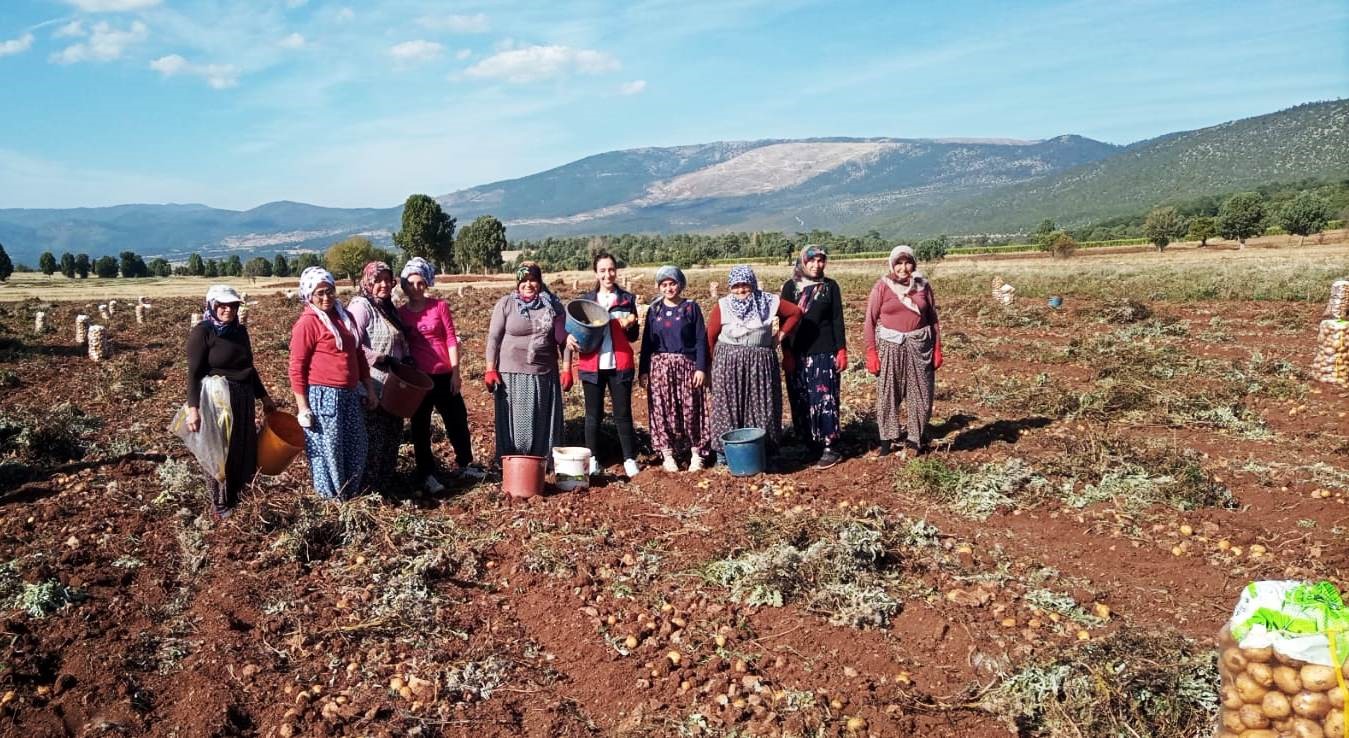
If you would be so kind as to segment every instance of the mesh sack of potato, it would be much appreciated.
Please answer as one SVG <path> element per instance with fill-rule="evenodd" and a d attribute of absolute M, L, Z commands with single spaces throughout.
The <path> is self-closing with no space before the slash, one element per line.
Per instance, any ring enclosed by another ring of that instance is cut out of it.
<path fill-rule="evenodd" d="M 1221 692 L 1221 707 L 1216 735 L 1220 738 L 1349 738 L 1345 720 L 1345 705 L 1349 692 L 1344 673 L 1349 666 L 1349 612 L 1335 586 L 1329 582 L 1263 581 L 1250 583 L 1244 590 L 1230 620 L 1219 633 Z"/>
<path fill-rule="evenodd" d="M 1315 380 L 1332 384 L 1349 385 L 1349 320 L 1322 320 L 1319 326 L 1316 352 L 1312 364 L 1312 375 Z"/>
<path fill-rule="evenodd" d="M 1323 316 L 1324 319 L 1344 319 L 1349 318 L 1349 279 L 1341 279 L 1332 283 L 1330 298 Z"/>

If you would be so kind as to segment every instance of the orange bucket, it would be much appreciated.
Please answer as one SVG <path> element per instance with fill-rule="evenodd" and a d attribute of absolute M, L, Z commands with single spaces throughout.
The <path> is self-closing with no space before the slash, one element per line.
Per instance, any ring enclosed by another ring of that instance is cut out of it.
<path fill-rule="evenodd" d="M 381 408 L 392 415 L 403 418 L 412 418 L 424 398 L 434 385 L 431 377 L 415 368 L 399 364 L 395 364 L 386 376 L 380 401 Z"/>
<path fill-rule="evenodd" d="M 272 476 L 282 474 L 304 447 L 305 438 L 303 429 L 294 415 L 283 411 L 276 411 L 265 415 L 262 428 L 258 435 L 258 447 L 257 452 L 259 469 L 262 474 Z"/>
<path fill-rule="evenodd" d="M 544 485 L 545 469 L 545 457 L 526 455 L 508 455 L 502 457 L 502 490 L 515 499 L 526 499 L 542 493 Z"/>

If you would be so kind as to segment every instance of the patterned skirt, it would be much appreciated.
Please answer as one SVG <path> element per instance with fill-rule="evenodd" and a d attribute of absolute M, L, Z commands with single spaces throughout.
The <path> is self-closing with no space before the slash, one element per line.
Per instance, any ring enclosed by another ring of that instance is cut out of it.
<path fill-rule="evenodd" d="M 831 444 L 838 438 L 840 431 L 840 375 L 836 367 L 834 354 L 822 353 L 798 357 L 795 370 L 787 374 L 788 395 L 792 413 L 793 427 L 798 438 L 822 444 Z"/>
<path fill-rule="evenodd" d="M 315 489 L 320 496 L 326 499 L 349 499 L 358 492 L 363 479 L 368 443 L 364 411 L 360 396 L 356 390 L 316 385 L 310 385 L 308 389 L 309 406 L 314 417 L 311 428 L 305 429 L 305 449 Z"/>
<path fill-rule="evenodd" d="M 497 458 L 508 455 L 531 455 L 549 458 L 553 447 L 561 442 L 563 433 L 563 404 L 559 374 L 553 372 L 542 375 L 511 373 L 501 373 L 502 381 L 495 394 L 495 436 Z"/>
<path fill-rule="evenodd" d="M 659 353 L 652 356 L 648 387 L 649 421 L 653 445 L 658 450 L 668 450 L 676 452 L 692 451 L 699 454 L 706 454 L 709 448 L 709 419 L 704 388 L 693 388 L 692 383 L 697 367 L 693 360 L 680 353 Z"/>
<path fill-rule="evenodd" d="M 711 380 L 711 443 L 719 453 L 725 449 L 720 436 L 729 431 L 742 428 L 759 428 L 765 430 L 770 444 L 777 444 L 781 434 L 782 394 L 778 357 L 775 348 L 727 344 L 720 344 L 715 348 Z"/>
<path fill-rule="evenodd" d="M 915 445 L 921 445 L 932 413 L 935 373 L 932 363 L 934 345 L 931 330 L 925 329 L 906 334 L 904 342 L 899 344 L 884 340 L 877 340 L 880 363 L 877 392 L 877 420 L 880 438 L 889 441 L 899 440 L 907 431 L 907 440 Z M 905 419 L 901 422 L 900 405 L 905 405 Z"/>
<path fill-rule="evenodd" d="M 362 487 L 367 489 L 384 490 L 391 481 L 396 470 L 398 454 L 402 439 L 404 419 L 389 413 L 380 408 L 365 412 L 368 441 L 368 447 Z"/>

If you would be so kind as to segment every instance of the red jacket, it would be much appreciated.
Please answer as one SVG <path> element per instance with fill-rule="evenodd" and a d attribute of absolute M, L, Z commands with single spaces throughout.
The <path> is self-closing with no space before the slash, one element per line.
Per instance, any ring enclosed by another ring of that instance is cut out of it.
<path fill-rule="evenodd" d="M 636 364 L 632 343 L 639 338 L 639 326 L 635 321 L 629 329 L 623 329 L 617 319 L 611 319 L 609 326 L 615 364 L 614 368 L 618 373 L 630 375 L 635 373 Z M 577 368 L 583 381 L 598 382 L 599 360 L 600 350 L 591 353 L 578 355 Z M 616 285 L 617 298 L 609 311 L 627 312 L 637 317 L 639 308 L 633 294 Z M 581 296 L 585 299 L 598 302 L 598 290 L 592 290 Z"/>
<path fill-rule="evenodd" d="M 343 338 L 342 351 L 338 350 L 332 335 L 313 310 L 306 307 L 292 328 L 290 347 L 289 374 L 292 390 L 304 395 L 310 385 L 315 385 L 352 389 L 370 376 L 368 364 L 359 342 L 340 319 L 332 321 Z"/>

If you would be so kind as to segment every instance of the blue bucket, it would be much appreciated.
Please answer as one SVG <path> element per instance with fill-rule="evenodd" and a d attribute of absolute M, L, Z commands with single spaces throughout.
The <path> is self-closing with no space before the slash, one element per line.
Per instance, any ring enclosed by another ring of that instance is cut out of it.
<path fill-rule="evenodd" d="M 743 428 L 726 432 L 721 436 L 728 467 L 733 476 L 752 476 L 763 472 L 766 465 L 765 440 L 766 432 L 758 428 Z"/>
<path fill-rule="evenodd" d="M 1058 309 L 1062 307 L 1064 301 L 1062 297 L 1057 295 L 1048 297 L 1048 306 L 1054 309 Z"/>
<path fill-rule="evenodd" d="M 569 302 L 566 307 L 565 330 L 575 338 L 581 353 L 586 354 L 595 352 L 602 344 L 604 333 L 608 329 L 610 318 L 609 312 L 597 302 L 583 299 L 577 299 Z"/>

